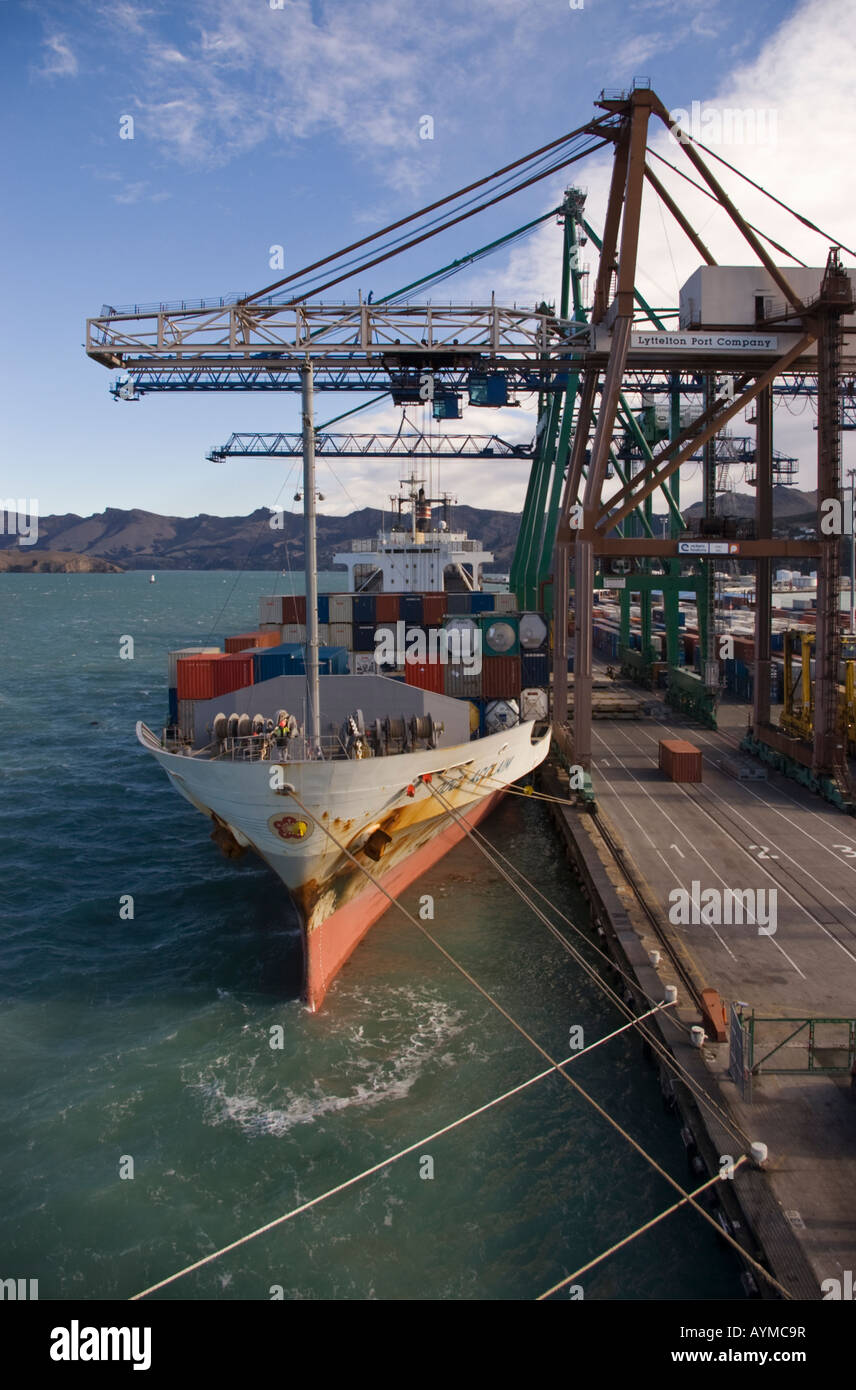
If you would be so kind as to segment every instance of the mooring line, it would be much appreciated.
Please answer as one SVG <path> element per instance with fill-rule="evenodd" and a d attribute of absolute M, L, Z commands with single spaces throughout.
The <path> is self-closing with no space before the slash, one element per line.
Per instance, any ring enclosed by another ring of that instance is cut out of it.
<path fill-rule="evenodd" d="M 289 795 L 314 824 L 318 825 L 340 850 L 403 914 L 472 986 L 499 1011 L 512 1025 L 564 1078 L 568 1083 L 672 1188 L 689 1201 L 694 1210 L 714 1229 L 717 1235 L 733 1247 L 741 1258 L 751 1266 L 786 1298 L 791 1296 L 783 1286 L 704 1210 L 662 1166 L 591 1096 L 566 1071 L 563 1064 L 557 1062 L 489 993 L 436 939 L 420 922 L 377 881 L 374 877 L 307 808 L 293 789 Z M 429 790 L 430 784 L 423 783 Z"/>
<path fill-rule="evenodd" d="M 695 1189 L 688 1197 L 672 1205 L 585 1264 L 538 1296 L 535 1301 L 544 1301 L 561 1289 L 570 1284 L 610 1256 L 628 1245 L 634 1240 L 648 1231 L 686 1204 L 690 1197 L 695 1198 L 718 1182 L 723 1180 L 721 1175 L 717 1174 Z M 744 1154 L 732 1164 L 734 1171 L 747 1160 L 748 1156 Z"/>
<path fill-rule="evenodd" d="M 524 1091 L 555 1072 L 558 1067 L 552 1066 L 540 1072 L 395 1153 L 387 1156 L 370 1167 L 235 1240 L 132 1296 L 129 1301 L 138 1301 L 214 1261 L 309 1210 L 395 1163 L 401 1159 Z M 628 1023 L 574 1053 L 561 1064 L 568 1065 L 634 1026 Z M 664 1003 L 651 1010 L 652 1014 L 670 1006 Z"/>
<path fill-rule="evenodd" d="M 579 963 L 593 981 L 627 1017 L 632 1011 L 612 988 L 586 961 L 509 876 L 494 859 L 494 855 L 501 859 L 569 926 L 594 950 L 609 963 L 609 957 L 585 937 L 583 932 L 528 879 L 502 852 L 489 845 L 484 835 L 474 827 L 469 827 L 452 806 L 435 790 L 435 795 L 472 838 L 475 846 L 507 880 L 513 889 L 547 927 L 573 959 Z M 665 1065 L 679 1077 L 702 1106 L 728 1131 L 743 1143 L 751 1145 L 751 1138 L 673 1055 L 666 1045 L 647 1028 L 640 1027 L 639 1032 Z M 631 986 L 637 983 L 616 967 L 620 976 Z M 649 1002 L 653 1002 L 650 996 L 641 991 Z M 675 1018 L 676 1026 L 684 1026 Z"/>

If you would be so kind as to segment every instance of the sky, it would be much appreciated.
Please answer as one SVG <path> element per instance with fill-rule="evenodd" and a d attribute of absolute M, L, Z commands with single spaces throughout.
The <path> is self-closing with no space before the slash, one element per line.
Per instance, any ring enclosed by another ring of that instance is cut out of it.
<path fill-rule="evenodd" d="M 286 274 L 505 164 L 593 117 L 597 96 L 648 78 L 670 111 L 751 109 L 766 116 L 765 138 L 749 145 L 702 135 L 723 156 L 846 245 L 856 245 L 856 188 L 850 175 L 856 120 L 851 92 L 856 36 L 850 0 L 718 0 L 432 0 L 182 0 L 182 4 L 125 0 L 0 0 L 3 143 L 3 302 L 7 312 L 0 367 L 0 497 L 36 499 L 40 515 L 136 507 L 172 515 L 245 514 L 260 506 L 295 505 L 292 461 L 239 459 L 212 465 L 204 455 L 235 431 L 298 430 L 297 395 L 176 393 L 117 404 L 108 393 L 116 375 L 87 359 L 83 349 L 85 319 L 103 306 L 249 292 L 271 283 L 270 247 L 282 245 Z M 587 220 L 601 228 L 610 168 L 607 150 L 329 293 L 332 299 L 384 294 L 555 207 L 568 181 L 587 191 Z M 470 268 L 430 293 L 434 303 L 496 301 L 525 305 L 557 297 L 562 232 L 552 218 L 524 241 Z M 637 283 L 652 303 L 670 305 L 700 259 L 681 232 L 646 192 Z M 394 493 L 400 465 L 380 459 L 318 462 L 324 512 L 346 513 Z M 526 464 L 474 462 L 444 466 L 435 481 L 469 505 L 519 510 L 525 492 Z M 829 244 L 727 172 L 722 181 L 748 217 L 809 264 L 823 265 Z M 722 264 L 754 261 L 725 216 L 666 170 L 663 175 Z M 801 458 L 803 486 L 813 483 L 813 406 L 804 400 L 776 408 L 775 446 Z M 446 429 L 496 432 L 516 441 L 532 437 L 535 401 L 513 411 L 469 409 Z M 402 413 L 387 401 L 353 418 L 354 429 L 395 431 Z M 326 392 L 316 398 L 319 425 L 360 400 Z M 664 130 L 653 146 L 675 164 L 685 157 Z M 701 492 L 697 473 L 687 473 L 681 499 L 690 502 Z M 420 139 L 420 121 L 433 117 L 433 139 Z M 856 462 L 847 434 L 844 463 Z"/>

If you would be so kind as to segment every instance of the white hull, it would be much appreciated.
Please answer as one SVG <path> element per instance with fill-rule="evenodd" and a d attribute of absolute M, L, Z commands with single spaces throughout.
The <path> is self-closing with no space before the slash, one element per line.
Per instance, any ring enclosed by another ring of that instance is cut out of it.
<path fill-rule="evenodd" d="M 275 763 L 264 761 L 244 762 L 165 751 L 145 725 L 137 724 L 138 739 L 162 766 L 176 788 L 203 814 L 214 819 L 222 845 L 254 849 L 282 879 L 299 909 L 306 934 L 307 995 L 315 1008 L 340 965 L 392 897 L 446 852 L 466 832 L 457 816 L 473 825 L 513 782 L 531 772 L 548 754 L 550 735 L 533 740 L 530 722 L 475 741 L 451 747 L 371 758 Z"/>

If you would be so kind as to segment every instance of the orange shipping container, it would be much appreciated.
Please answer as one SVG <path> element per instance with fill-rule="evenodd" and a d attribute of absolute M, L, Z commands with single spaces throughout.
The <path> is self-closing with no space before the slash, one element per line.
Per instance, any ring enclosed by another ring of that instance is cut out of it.
<path fill-rule="evenodd" d="M 486 699 L 518 699 L 521 688 L 521 660 L 519 656 L 484 656 L 482 664 L 482 696 Z"/>
<path fill-rule="evenodd" d="M 422 595 L 423 611 L 423 625 L 428 626 L 440 626 L 447 610 L 446 593 L 428 593 Z"/>
<path fill-rule="evenodd" d="M 660 769 L 671 781 L 685 783 L 702 782 L 702 751 L 687 741 L 680 739 L 660 740 L 658 747 Z"/>
<path fill-rule="evenodd" d="M 211 698 L 225 695 L 254 683 L 252 654 L 237 654 L 223 656 L 212 671 L 213 692 Z"/>
<path fill-rule="evenodd" d="M 381 593 L 375 596 L 375 618 L 378 623 L 395 623 L 399 617 L 399 594 Z"/>
<path fill-rule="evenodd" d="M 306 599 L 304 595 L 284 596 L 282 602 L 282 624 L 306 624 Z"/>
<path fill-rule="evenodd" d="M 279 629 L 276 627 L 238 634 L 225 638 L 225 650 L 228 655 L 252 649 L 279 645 L 281 640 Z"/>
<path fill-rule="evenodd" d="M 405 660 L 405 679 L 407 684 L 438 694 L 444 694 L 445 667 L 441 662 L 412 663 Z"/>
<path fill-rule="evenodd" d="M 214 698 L 216 692 L 214 688 L 214 667 L 225 658 L 221 654 L 179 658 L 177 662 L 177 697 L 179 702 L 186 700 Z"/>

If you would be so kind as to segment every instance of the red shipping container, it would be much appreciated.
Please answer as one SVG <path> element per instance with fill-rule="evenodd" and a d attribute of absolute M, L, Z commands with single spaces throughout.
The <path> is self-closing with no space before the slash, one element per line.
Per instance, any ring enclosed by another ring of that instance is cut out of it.
<path fill-rule="evenodd" d="M 484 699 L 518 699 L 521 691 L 521 658 L 517 656 L 484 656 L 482 664 L 482 694 Z"/>
<path fill-rule="evenodd" d="M 405 680 L 407 684 L 438 694 L 444 694 L 445 672 L 444 666 L 441 662 L 414 663 L 405 661 Z"/>
<path fill-rule="evenodd" d="M 423 625 L 428 626 L 441 626 L 443 617 L 445 616 L 447 605 L 445 593 L 432 593 L 423 595 Z"/>
<path fill-rule="evenodd" d="M 221 653 L 201 656 L 184 657 L 177 659 L 177 697 L 179 702 L 186 700 L 214 698 L 216 692 L 214 688 L 214 667 L 225 658 Z"/>
<path fill-rule="evenodd" d="M 702 781 L 702 751 L 687 741 L 681 739 L 659 740 L 658 749 L 660 770 L 673 782 L 689 783 Z"/>
<path fill-rule="evenodd" d="M 282 597 L 282 624 L 306 624 L 306 599 L 304 595 Z"/>
<path fill-rule="evenodd" d="M 222 657 L 212 671 L 213 692 L 211 698 L 223 696 L 254 683 L 252 654 L 236 654 Z"/>
<path fill-rule="evenodd" d="M 379 623 L 393 623 L 399 620 L 399 595 L 394 593 L 380 593 L 375 596 L 375 620 Z"/>

